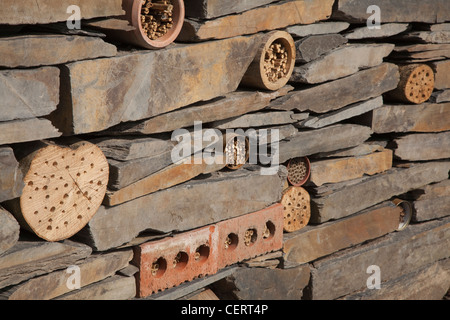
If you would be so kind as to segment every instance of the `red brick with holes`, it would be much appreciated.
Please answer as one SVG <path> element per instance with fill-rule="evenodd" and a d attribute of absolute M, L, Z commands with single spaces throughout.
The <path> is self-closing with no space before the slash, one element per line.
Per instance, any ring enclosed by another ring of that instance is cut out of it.
<path fill-rule="evenodd" d="M 134 255 L 133 262 L 140 270 L 136 277 L 138 297 L 145 297 L 157 292 L 179 285 L 186 281 L 190 281 L 198 277 L 214 274 L 218 271 L 217 258 L 218 260 L 217 239 L 216 225 L 203 228 L 159 240 L 146 243 L 134 248 Z"/>
<path fill-rule="evenodd" d="M 283 244 L 283 230 L 284 218 L 282 209 L 282 205 L 278 203 L 263 210 L 221 222 L 217 224 L 219 236 L 218 243 L 218 250 L 219 254 L 218 263 L 219 269 L 223 268 L 229 265 L 273 251 L 281 249 Z"/>

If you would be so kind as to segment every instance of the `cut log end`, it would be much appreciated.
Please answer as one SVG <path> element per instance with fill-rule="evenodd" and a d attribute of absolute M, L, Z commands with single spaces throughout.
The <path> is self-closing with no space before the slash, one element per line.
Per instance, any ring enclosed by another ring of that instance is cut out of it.
<path fill-rule="evenodd" d="M 27 173 L 24 179 L 25 186 L 20 199 L 21 214 L 28 225 L 36 235 L 48 241 L 58 241 L 66 239 L 72 236 L 84 227 L 94 215 L 102 203 L 108 182 L 109 168 L 106 158 L 98 147 L 90 143 L 83 142 L 73 145 L 69 148 L 64 148 L 54 145 L 50 145 L 38 151 L 31 162 Z"/>
<path fill-rule="evenodd" d="M 284 232 L 293 232 L 301 229 L 305 227 L 309 222 L 311 216 L 310 201 L 310 196 L 306 190 L 301 187 L 297 187 L 293 186 L 285 190 L 282 197 L 281 202 L 283 206 L 284 218 Z"/>
<path fill-rule="evenodd" d="M 400 80 L 397 88 L 390 93 L 389 97 L 400 102 L 419 104 L 426 102 L 431 96 L 434 89 L 435 81 L 434 72 L 430 66 L 423 64 L 412 64 L 410 65 L 402 66 L 399 68 L 400 74 Z"/>

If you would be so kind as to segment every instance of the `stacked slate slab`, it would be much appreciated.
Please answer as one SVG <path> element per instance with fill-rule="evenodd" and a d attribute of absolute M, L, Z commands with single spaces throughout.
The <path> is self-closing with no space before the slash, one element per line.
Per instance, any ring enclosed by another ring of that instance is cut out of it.
<path fill-rule="evenodd" d="M 123 18 L 122 1 L 50 1 L 46 4 L 7 0 L 0 14 L 0 96 L 3 104 L 0 113 L 0 298 L 14 300 L 126 300 L 138 297 L 136 280 L 141 269 L 135 256 L 140 244 L 147 244 L 260 211 L 280 202 L 289 184 L 286 168 L 290 160 L 308 156 L 311 173 L 303 188 L 310 196 L 311 217 L 307 226 L 293 232 L 284 232 L 282 249 L 233 264 L 212 274 L 151 295 L 146 299 L 236 299 L 240 300 L 361 299 L 442 299 L 450 288 L 450 8 L 446 1 L 266 0 L 243 1 L 185 0 L 186 19 L 177 41 L 162 50 L 148 50 L 115 41 L 89 26 Z M 82 230 L 68 240 L 47 242 L 22 227 L 7 205 L 19 199 L 24 188 L 25 166 L 21 156 L 31 143 L 42 141 L 63 141 L 70 138 L 82 139 L 98 146 L 109 163 L 108 189 L 99 209 Z M 295 67 L 288 84 L 274 92 L 245 86 L 241 81 L 258 52 L 265 34 L 276 29 L 286 31 L 295 40 Z M 256 163 L 248 163 L 235 171 L 204 156 L 211 144 L 208 134 L 233 132 L 269 135 L 256 149 Z M 389 93 L 399 86 L 401 65 L 424 63 L 434 70 L 435 82 L 432 97 L 422 104 L 398 102 Z M 68 30 L 66 25 L 68 5 L 76 5 L 81 8 L 82 30 Z M 409 202 L 413 210 L 410 224 L 403 230 L 398 229 L 404 210 L 393 202 L 398 199 Z M 378 5 L 382 19 L 380 28 L 367 28 L 368 6 Z M 370 289 L 368 283 L 373 265 L 380 269 L 380 289 Z"/>

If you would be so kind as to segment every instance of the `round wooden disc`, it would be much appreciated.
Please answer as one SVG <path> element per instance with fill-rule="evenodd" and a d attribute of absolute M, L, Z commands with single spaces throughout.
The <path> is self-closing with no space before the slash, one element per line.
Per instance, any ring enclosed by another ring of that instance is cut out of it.
<path fill-rule="evenodd" d="M 411 102 L 416 104 L 420 104 L 428 100 L 431 96 L 434 89 L 434 72 L 429 66 L 425 65 L 420 65 L 413 68 L 409 68 L 404 72 L 408 72 L 408 78 L 404 90 L 406 99 Z"/>
<path fill-rule="evenodd" d="M 282 197 L 281 202 L 283 206 L 284 218 L 284 231 L 291 232 L 299 230 L 305 227 L 309 222 L 311 216 L 310 203 L 310 198 L 309 194 L 306 190 L 301 187 L 297 187 L 293 186 L 285 190 Z"/>
<path fill-rule="evenodd" d="M 100 206 L 105 195 L 109 176 L 109 168 L 107 160 L 101 151 L 96 145 L 85 142 L 80 142 L 70 148 L 65 148 L 54 145 L 48 146 L 38 151 L 31 162 L 29 169 L 24 179 L 25 186 L 20 199 L 21 213 L 30 228 L 40 237 L 48 241 L 58 241 L 66 239 L 72 236 L 84 227 L 94 215 Z"/>

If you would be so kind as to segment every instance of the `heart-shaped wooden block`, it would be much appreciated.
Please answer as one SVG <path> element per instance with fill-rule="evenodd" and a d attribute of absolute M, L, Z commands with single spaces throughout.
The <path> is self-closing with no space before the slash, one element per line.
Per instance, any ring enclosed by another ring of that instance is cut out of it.
<path fill-rule="evenodd" d="M 109 167 L 106 158 L 102 152 L 96 145 L 83 141 L 67 147 L 61 147 L 53 144 L 41 149 L 34 155 L 24 179 L 25 186 L 20 199 L 21 214 L 28 225 L 36 235 L 48 241 L 58 241 L 66 239 L 72 236 L 84 227 L 96 213 L 102 202 L 105 195 L 109 176 Z"/>

